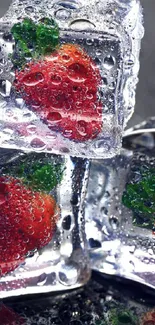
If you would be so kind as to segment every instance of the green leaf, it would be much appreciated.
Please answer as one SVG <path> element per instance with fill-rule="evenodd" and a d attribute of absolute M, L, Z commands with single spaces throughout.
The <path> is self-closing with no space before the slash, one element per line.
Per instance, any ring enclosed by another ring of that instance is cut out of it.
<path fill-rule="evenodd" d="M 109 324 L 112 325 L 136 325 L 137 323 L 137 317 L 134 315 L 133 314 L 130 310 L 125 310 L 127 309 L 122 310 L 115 308 L 117 309 L 112 309 L 110 313 L 109 322 L 110 320 Z"/>
<path fill-rule="evenodd" d="M 53 188 L 57 186 L 57 184 L 61 182 L 63 174 L 63 169 L 62 165 L 47 164 L 43 166 L 39 166 L 36 162 L 36 165 L 33 165 L 32 169 L 31 169 L 29 174 L 27 174 L 27 178 L 24 179 L 25 184 L 29 184 L 33 189 L 41 191 L 45 191 L 50 192 Z"/>
<path fill-rule="evenodd" d="M 44 18 L 37 23 L 34 23 L 30 18 L 24 18 L 23 22 L 15 24 L 12 28 L 11 31 L 15 40 L 15 49 L 11 57 L 15 68 L 22 68 L 31 58 L 36 59 L 43 55 L 44 56 L 51 53 L 58 46 L 59 42 L 59 28 L 54 19 Z"/>
<path fill-rule="evenodd" d="M 59 42 L 59 30 L 58 26 L 53 19 L 43 18 L 37 26 L 36 32 L 37 36 L 37 44 L 36 48 L 38 53 L 41 55 L 45 55 L 50 53 L 55 49 Z"/>
<path fill-rule="evenodd" d="M 137 226 L 149 229 L 152 229 L 155 223 L 155 169 L 151 167 L 151 169 L 144 170 L 140 170 L 141 174 L 141 180 L 138 182 L 134 182 L 127 184 L 126 190 L 123 195 L 122 199 L 122 203 L 127 207 L 133 211 L 134 216 L 133 220 L 133 224 Z"/>
<path fill-rule="evenodd" d="M 18 23 L 13 26 L 11 30 L 11 34 L 12 33 L 16 43 L 15 48 L 15 50 L 12 56 L 12 60 L 14 64 L 15 67 L 21 67 L 27 62 L 26 59 L 32 57 L 32 51 L 36 52 L 35 51 L 36 44 L 37 40 L 36 33 L 36 26 L 32 20 L 27 18 L 26 17 L 22 23 Z"/>
<path fill-rule="evenodd" d="M 17 165 L 11 168 L 7 169 L 5 169 L 5 174 L 18 178 L 22 180 L 23 184 L 33 189 L 34 191 L 49 192 L 54 188 L 61 182 L 63 175 L 64 170 L 64 166 L 60 164 L 46 163 L 45 164 L 36 162 L 37 163 L 30 163 L 29 161 L 25 161 L 25 162 L 21 164 L 18 167 Z"/>

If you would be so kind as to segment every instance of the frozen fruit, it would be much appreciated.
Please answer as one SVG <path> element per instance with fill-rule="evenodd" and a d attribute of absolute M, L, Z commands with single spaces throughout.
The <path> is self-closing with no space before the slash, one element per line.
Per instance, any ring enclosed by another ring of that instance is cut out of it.
<path fill-rule="evenodd" d="M 16 70 L 16 78 L 14 84 L 16 90 L 22 97 L 32 110 L 36 112 L 43 121 L 53 130 L 61 132 L 63 136 L 76 141 L 84 141 L 94 138 L 100 133 L 102 125 L 102 105 L 97 96 L 98 89 L 101 81 L 101 78 L 99 70 L 90 57 L 79 46 L 70 44 L 65 44 L 56 51 L 40 60 L 33 60 L 29 63 L 20 71 Z"/>
<path fill-rule="evenodd" d="M 17 267 L 21 262 L 26 254 L 31 250 L 42 248 L 50 242 L 54 233 L 59 213 L 56 203 L 53 197 L 50 195 L 39 192 L 35 192 L 23 185 L 21 181 L 12 177 L 0 177 L 0 249 L 0 263 L 1 275 L 3 275 Z"/>

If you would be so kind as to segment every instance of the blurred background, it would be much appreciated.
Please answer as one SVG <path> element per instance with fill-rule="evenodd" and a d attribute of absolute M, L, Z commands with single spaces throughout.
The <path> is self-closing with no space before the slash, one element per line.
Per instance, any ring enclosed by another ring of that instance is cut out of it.
<path fill-rule="evenodd" d="M 154 33 L 155 27 L 155 0 L 141 0 L 142 5 L 144 9 L 145 34 L 142 42 L 141 59 L 141 66 L 139 76 L 139 83 L 137 89 L 136 103 L 135 112 L 131 120 L 129 121 L 128 126 L 129 127 L 136 124 L 141 122 L 145 119 L 151 116 L 155 115 L 155 107 L 154 109 L 155 103 L 155 31 Z M 12 0 L 0 0 L 0 17 L 4 15 Z"/>

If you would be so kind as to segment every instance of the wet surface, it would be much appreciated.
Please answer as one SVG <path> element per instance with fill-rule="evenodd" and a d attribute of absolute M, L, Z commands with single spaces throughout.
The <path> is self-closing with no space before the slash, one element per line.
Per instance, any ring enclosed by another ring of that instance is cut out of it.
<path fill-rule="evenodd" d="M 152 316 L 154 306 L 155 292 L 147 289 L 143 286 L 138 285 L 130 281 L 123 281 L 117 278 L 104 277 L 94 272 L 91 281 L 84 287 L 75 291 L 64 293 L 57 295 L 51 295 L 33 296 L 24 299 L 22 298 L 6 300 L 0 305 L 0 313 L 1 325 L 14 325 L 19 324 L 32 325 L 36 324 L 45 325 L 56 325 L 58 324 L 71 325 L 140 325 L 148 324 L 146 320 L 151 322 L 149 324 L 154 325 Z"/>

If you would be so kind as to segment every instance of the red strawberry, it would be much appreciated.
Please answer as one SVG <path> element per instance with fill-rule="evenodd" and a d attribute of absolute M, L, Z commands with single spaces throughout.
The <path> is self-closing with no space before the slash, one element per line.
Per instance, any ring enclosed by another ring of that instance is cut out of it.
<path fill-rule="evenodd" d="M 79 46 L 70 44 L 65 44 L 57 51 L 53 52 L 50 56 L 46 56 L 42 61 L 32 61 L 26 65 L 24 69 L 20 71 L 16 71 L 16 79 L 14 84 L 16 89 L 28 104 L 51 129 L 61 132 L 64 137 L 68 137 L 73 140 L 79 141 L 83 141 L 94 138 L 100 133 L 102 125 L 102 106 L 97 97 L 97 92 L 101 81 L 101 77 L 98 69 L 95 65 L 92 60 Z"/>
<path fill-rule="evenodd" d="M 43 247 L 49 243 L 53 235 L 58 217 L 58 213 L 56 203 L 53 197 L 49 195 L 33 191 L 24 186 L 20 180 L 9 177 L 0 177 L 0 264 L 1 276 L 14 269 L 24 260 L 24 256 L 31 250 Z"/>

